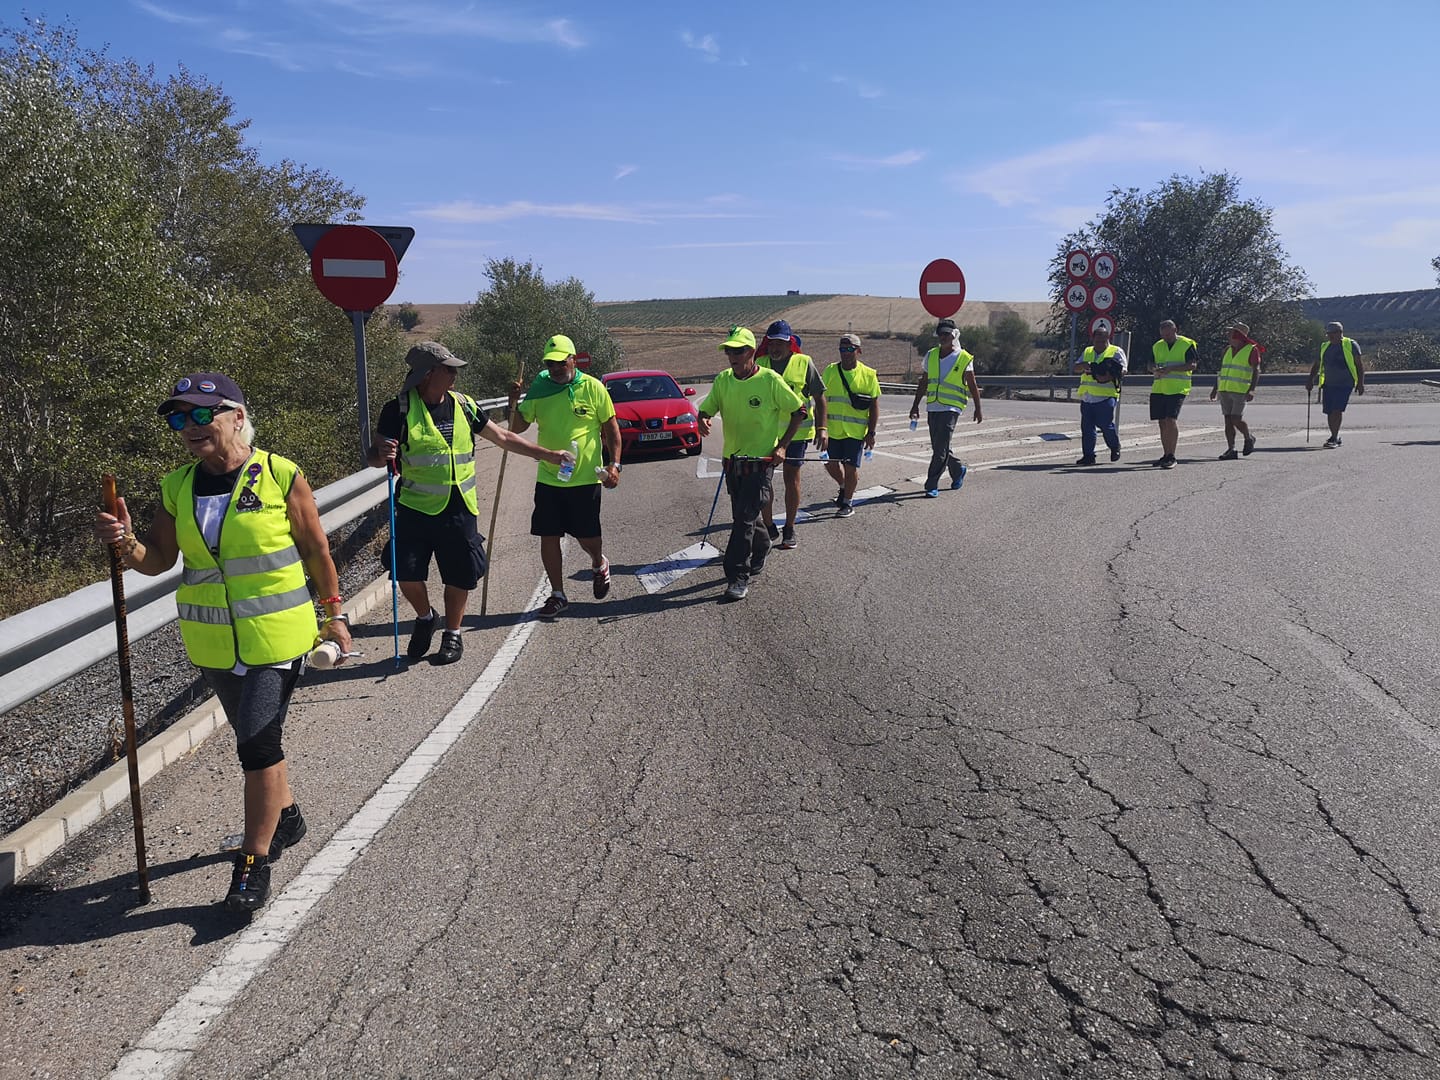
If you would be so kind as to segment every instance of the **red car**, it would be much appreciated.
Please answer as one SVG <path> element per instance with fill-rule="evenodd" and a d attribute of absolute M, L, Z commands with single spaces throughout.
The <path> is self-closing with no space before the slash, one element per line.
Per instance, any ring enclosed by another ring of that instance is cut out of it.
<path fill-rule="evenodd" d="M 621 434 L 623 458 L 628 459 L 636 452 L 671 452 L 682 450 L 691 455 L 698 455 L 701 450 L 697 411 L 687 399 L 697 393 L 693 387 L 681 388 L 669 373 L 657 370 L 636 370 L 607 373 L 601 377 L 614 403 Z"/>

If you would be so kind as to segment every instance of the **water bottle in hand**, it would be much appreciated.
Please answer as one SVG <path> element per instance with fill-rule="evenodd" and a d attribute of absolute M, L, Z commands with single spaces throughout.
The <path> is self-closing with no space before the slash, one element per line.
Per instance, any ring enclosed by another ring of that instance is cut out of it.
<path fill-rule="evenodd" d="M 863 460 L 867 462 L 873 458 L 874 450 L 869 447 L 864 447 Z"/>
<path fill-rule="evenodd" d="M 578 455 L 578 444 L 577 440 L 572 440 L 570 446 L 570 457 L 562 462 L 558 469 L 558 479 L 563 483 L 568 483 L 572 479 Z"/>
<path fill-rule="evenodd" d="M 911 418 L 909 424 L 910 430 L 915 432 L 918 428 L 918 418 Z"/>

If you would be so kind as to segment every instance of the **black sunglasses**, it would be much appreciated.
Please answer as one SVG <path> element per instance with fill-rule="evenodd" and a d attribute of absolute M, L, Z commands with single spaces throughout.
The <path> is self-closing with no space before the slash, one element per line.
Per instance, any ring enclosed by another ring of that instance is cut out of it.
<path fill-rule="evenodd" d="M 175 411 L 166 415 L 165 419 L 170 428 L 177 432 L 183 431 L 189 418 L 198 426 L 209 426 L 218 414 L 234 410 L 234 406 L 221 405 L 212 407 L 202 406 L 196 406 L 189 411 Z"/>

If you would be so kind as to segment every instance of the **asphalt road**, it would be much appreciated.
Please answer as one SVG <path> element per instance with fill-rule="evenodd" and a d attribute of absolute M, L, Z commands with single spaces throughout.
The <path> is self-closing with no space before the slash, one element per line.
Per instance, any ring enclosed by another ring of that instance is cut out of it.
<path fill-rule="evenodd" d="M 229 876 L 217 843 L 239 816 L 234 748 L 221 736 L 145 789 L 155 902 L 134 907 L 128 816 L 117 814 L 0 902 L 0 954 L 9 981 L 0 1033 L 0 1078 L 104 1076 L 121 1061 L 143 1073 L 178 1064 L 186 1077 L 1051 1077 L 1416 1078 L 1440 1076 L 1440 811 L 1440 679 L 1434 666 L 1440 403 L 1355 403 L 1340 450 L 1304 443 L 1305 406 L 1277 392 L 1252 406 L 1258 452 L 1226 463 L 1214 406 L 1187 404 L 1179 468 L 1163 472 L 1143 404 L 1126 405 L 1123 460 L 1079 471 L 1075 405 L 992 401 L 958 441 L 973 470 L 963 489 L 928 501 L 913 482 L 927 454 L 889 397 L 881 444 L 861 483 L 894 489 L 839 521 L 825 504 L 835 488 L 809 465 L 799 548 L 774 554 L 744 603 L 717 604 L 724 577 L 713 563 L 650 595 L 630 572 L 698 540 L 715 488 L 713 467 L 695 458 L 630 463 L 603 516 L 617 583 L 610 600 L 591 604 L 583 572 L 569 587 L 574 606 L 554 625 L 521 616 L 539 576 L 523 463 L 509 471 L 487 619 L 472 615 L 463 664 L 392 670 L 387 602 L 363 630 L 369 666 L 305 680 L 286 733 L 293 773 L 312 832 L 276 866 L 275 912 L 294 912 L 294 928 L 256 939 L 217 906 Z M 448 713 L 455 744 L 370 827 L 346 823 Z M 451 710 L 495 654 L 513 662 L 489 693 L 471 691 L 468 727 Z"/>

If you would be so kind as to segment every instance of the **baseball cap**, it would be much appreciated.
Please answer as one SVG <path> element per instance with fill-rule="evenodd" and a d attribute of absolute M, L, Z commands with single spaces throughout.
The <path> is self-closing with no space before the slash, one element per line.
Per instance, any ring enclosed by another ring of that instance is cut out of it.
<path fill-rule="evenodd" d="M 568 336 L 556 334 L 547 340 L 543 357 L 545 362 L 564 360 L 576 354 L 576 350 L 573 342 Z"/>
<path fill-rule="evenodd" d="M 948 330 L 952 332 L 957 332 L 957 326 L 953 319 L 945 318 L 936 323 L 936 333 L 938 334 L 943 331 Z"/>
<path fill-rule="evenodd" d="M 791 328 L 787 321 L 783 320 L 778 320 L 771 323 L 765 334 L 766 339 L 783 340 L 790 340 L 794 336 Z"/>
<path fill-rule="evenodd" d="M 1330 321 L 1325 326 L 1325 330 L 1327 333 L 1332 332 L 1343 332 L 1344 330 L 1343 324 L 1337 321 Z"/>
<path fill-rule="evenodd" d="M 739 326 L 733 326 L 723 344 L 719 347 L 722 352 L 728 348 L 746 347 L 755 348 L 756 340 L 752 331 L 747 328 Z"/>
<path fill-rule="evenodd" d="M 862 347 L 861 337 L 852 333 L 842 334 L 839 340 L 839 345 L 849 345 L 858 349 Z"/>
<path fill-rule="evenodd" d="M 410 369 L 402 388 L 402 392 L 418 386 L 430 371 L 441 366 L 455 368 L 466 366 L 467 362 L 457 357 L 441 344 L 434 341 L 425 341 L 414 346 L 407 352 L 405 360 Z"/>
<path fill-rule="evenodd" d="M 197 372 L 181 378 L 174 384 L 172 395 L 157 407 L 157 414 L 164 415 L 174 411 L 174 405 L 182 403 L 197 406 L 214 406 L 228 400 L 244 405 L 245 401 L 244 395 L 234 381 L 222 374 L 210 372 Z"/>

